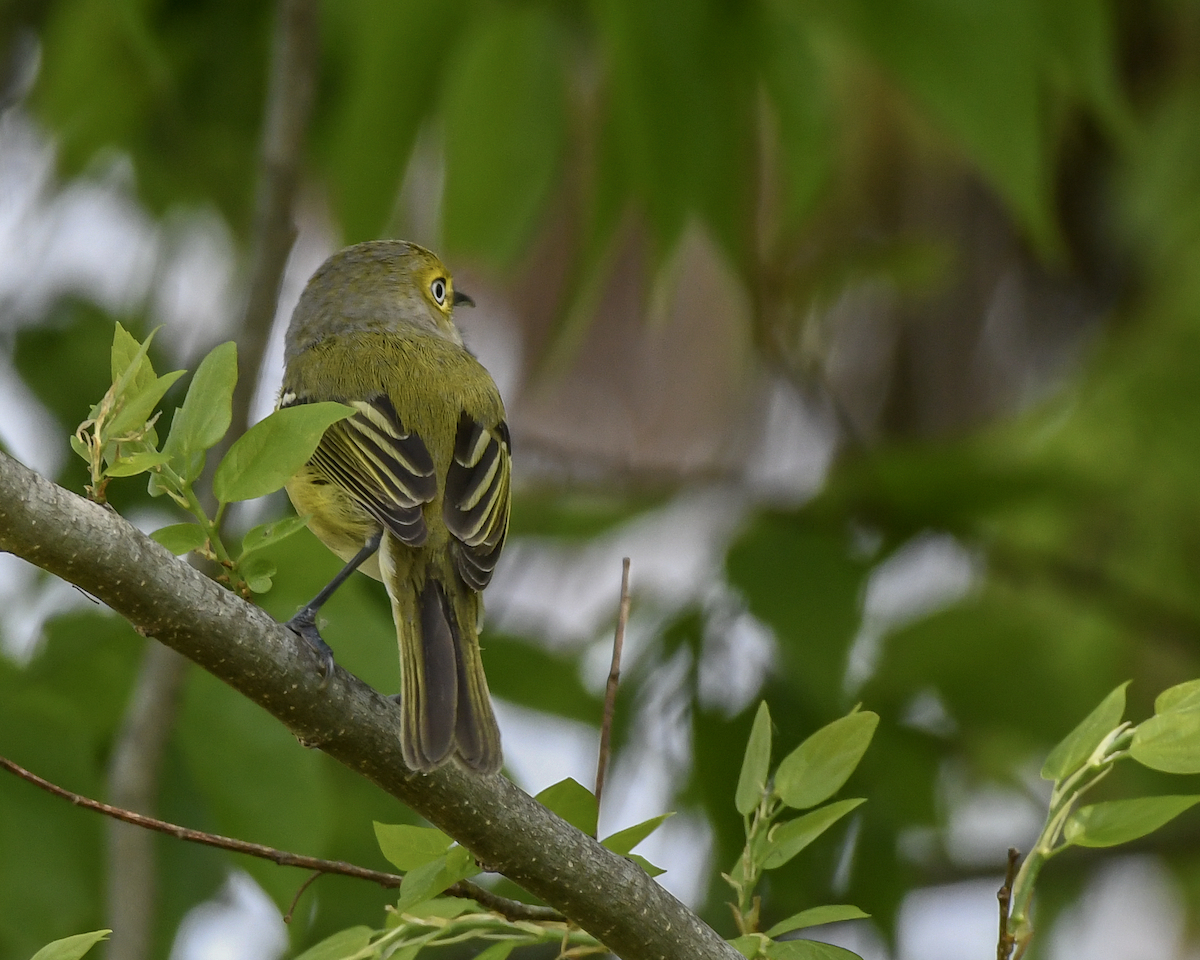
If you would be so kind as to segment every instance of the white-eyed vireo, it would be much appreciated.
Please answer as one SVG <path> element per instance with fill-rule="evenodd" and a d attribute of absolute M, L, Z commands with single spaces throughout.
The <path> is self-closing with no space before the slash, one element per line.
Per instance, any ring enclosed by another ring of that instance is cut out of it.
<path fill-rule="evenodd" d="M 316 611 L 355 567 L 386 584 L 398 635 L 402 678 L 402 750 L 408 766 L 426 772 L 453 756 L 470 769 L 489 774 L 501 768 L 502 752 L 478 645 L 482 590 L 491 578 L 506 535 L 510 501 L 510 444 L 502 400 L 490 375 L 466 349 L 453 322 L 453 306 L 473 301 L 455 290 L 448 269 L 431 252 L 408 242 L 378 241 L 353 245 L 331 256 L 310 279 L 295 310 L 286 337 L 286 370 L 279 406 L 335 399 L 358 411 L 328 429 L 309 463 L 286 485 L 290 499 L 321 541 L 348 564 L 336 580 L 288 623 L 321 652 L 330 671 L 333 657 L 314 626 Z"/>

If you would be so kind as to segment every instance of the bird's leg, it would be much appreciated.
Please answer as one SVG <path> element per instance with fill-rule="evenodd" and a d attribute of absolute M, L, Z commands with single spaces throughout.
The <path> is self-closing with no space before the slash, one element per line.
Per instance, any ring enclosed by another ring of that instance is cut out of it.
<path fill-rule="evenodd" d="M 364 546 L 335 576 L 316 596 L 284 624 L 307 642 L 323 663 L 323 678 L 321 686 L 324 687 L 332 676 L 334 667 L 333 651 L 321 636 L 316 624 L 317 613 L 351 574 L 379 549 L 382 534 L 382 529 L 371 537 Z"/>

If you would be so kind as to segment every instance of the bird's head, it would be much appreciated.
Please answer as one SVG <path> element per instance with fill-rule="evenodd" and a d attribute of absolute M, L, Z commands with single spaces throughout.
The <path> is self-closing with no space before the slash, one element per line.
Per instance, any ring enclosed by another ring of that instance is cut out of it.
<path fill-rule="evenodd" d="M 468 295 L 454 290 L 453 277 L 438 257 L 424 248 L 407 241 L 383 240 L 359 243 L 331 255 L 311 277 L 294 312 L 286 337 L 287 359 L 332 333 L 394 331 L 417 329 L 443 337 L 461 345 L 462 339 L 452 319 L 455 305 L 475 305 Z"/>

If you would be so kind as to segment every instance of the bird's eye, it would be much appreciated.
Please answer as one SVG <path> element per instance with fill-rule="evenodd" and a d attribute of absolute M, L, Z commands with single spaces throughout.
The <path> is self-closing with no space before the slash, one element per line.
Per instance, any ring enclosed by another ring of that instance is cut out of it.
<path fill-rule="evenodd" d="M 438 277 L 431 282 L 430 291 L 434 299 L 439 306 L 443 306 L 446 300 L 447 286 L 445 278 Z"/>

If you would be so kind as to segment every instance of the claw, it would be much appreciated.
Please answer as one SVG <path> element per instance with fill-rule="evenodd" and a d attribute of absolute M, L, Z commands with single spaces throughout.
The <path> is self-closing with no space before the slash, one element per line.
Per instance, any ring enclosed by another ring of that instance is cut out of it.
<path fill-rule="evenodd" d="M 303 639 L 321 662 L 323 677 L 318 689 L 325 689 L 332 678 L 336 664 L 332 648 L 323 640 L 315 622 L 315 612 L 304 609 L 284 624 Z"/>

